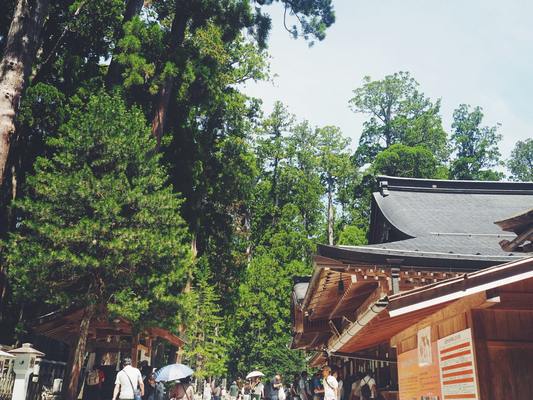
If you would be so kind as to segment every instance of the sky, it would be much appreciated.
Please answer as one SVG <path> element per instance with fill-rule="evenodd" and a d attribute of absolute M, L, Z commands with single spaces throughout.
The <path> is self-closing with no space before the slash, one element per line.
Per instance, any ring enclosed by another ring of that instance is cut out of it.
<path fill-rule="evenodd" d="M 337 125 L 356 145 L 366 116 L 352 113 L 347 102 L 352 96 L 352 90 L 361 85 L 365 75 L 378 79 L 398 71 L 409 71 L 420 84 L 420 89 L 432 99 L 440 98 L 442 102 L 441 112 L 445 128 L 449 133 L 454 109 L 461 103 L 481 106 L 485 112 L 485 125 L 501 124 L 500 133 L 504 136 L 500 148 L 504 158 L 508 157 L 517 140 L 533 137 L 533 0 L 333 0 L 337 21 L 328 31 L 325 39 L 311 47 L 302 39 L 294 40 L 283 27 L 283 9 L 278 5 L 268 8 L 274 22 L 268 48 L 271 58 L 271 72 L 276 75 L 273 82 L 248 83 L 244 89 L 247 94 L 263 99 L 265 112 L 271 112 L 274 101 L 281 100 L 299 120 L 308 119 L 313 126 Z"/>

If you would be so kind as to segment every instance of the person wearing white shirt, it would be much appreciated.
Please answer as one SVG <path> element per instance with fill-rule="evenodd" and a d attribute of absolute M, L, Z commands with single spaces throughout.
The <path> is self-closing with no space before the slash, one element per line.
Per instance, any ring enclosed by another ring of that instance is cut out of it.
<path fill-rule="evenodd" d="M 323 386 L 324 400 L 337 400 L 338 387 L 338 383 L 335 377 L 331 373 L 331 369 L 329 366 L 325 366 L 322 370 L 323 380 Z"/>
<path fill-rule="evenodd" d="M 125 358 L 123 362 L 124 368 L 116 375 L 115 386 L 113 396 L 113 400 L 117 400 L 118 397 L 121 400 L 133 400 L 135 397 L 135 392 L 139 390 L 140 392 L 140 396 L 144 396 L 144 384 L 139 369 L 133 367 L 131 358 Z"/>
<path fill-rule="evenodd" d="M 308 375 L 306 371 L 301 372 L 301 377 L 298 383 L 298 392 L 301 399 L 302 400 L 311 400 L 313 396 L 312 397 L 311 391 L 309 386 Z"/>
<path fill-rule="evenodd" d="M 339 371 L 334 371 L 332 375 L 334 376 L 338 383 L 337 396 L 337 400 L 342 400 L 344 392 L 343 391 L 343 381 L 340 375 Z"/>

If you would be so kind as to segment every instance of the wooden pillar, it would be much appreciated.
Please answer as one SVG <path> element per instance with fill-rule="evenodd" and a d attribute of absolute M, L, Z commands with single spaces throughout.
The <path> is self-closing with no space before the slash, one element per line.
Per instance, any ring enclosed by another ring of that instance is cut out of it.
<path fill-rule="evenodd" d="M 153 340 L 152 336 L 150 336 L 146 338 L 146 345 L 148 349 L 148 355 L 150 358 L 150 363 L 149 361 L 150 366 L 153 366 L 153 355 L 154 351 L 153 346 Z"/>
<path fill-rule="evenodd" d="M 137 369 L 138 365 L 138 352 L 139 338 L 139 334 L 133 333 L 132 334 L 131 355 L 132 362 L 132 366 L 136 367 Z"/>

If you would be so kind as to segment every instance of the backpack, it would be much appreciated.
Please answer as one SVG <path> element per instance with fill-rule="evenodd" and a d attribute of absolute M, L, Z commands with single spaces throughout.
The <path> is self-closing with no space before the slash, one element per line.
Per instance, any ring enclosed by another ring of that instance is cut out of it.
<path fill-rule="evenodd" d="M 372 394 L 371 388 L 370 387 L 368 383 L 369 382 L 369 378 L 368 380 L 366 379 L 368 376 L 361 380 L 361 384 L 360 388 L 361 394 L 364 399 L 370 399 Z"/>
<path fill-rule="evenodd" d="M 88 385 L 92 386 L 97 385 L 100 383 L 100 379 L 99 372 L 98 370 L 92 370 L 88 373 L 87 380 L 87 385 Z"/>

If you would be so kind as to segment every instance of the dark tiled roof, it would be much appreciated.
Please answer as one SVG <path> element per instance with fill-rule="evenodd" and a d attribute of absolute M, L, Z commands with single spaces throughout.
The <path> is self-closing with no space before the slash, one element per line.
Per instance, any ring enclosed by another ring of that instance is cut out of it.
<path fill-rule="evenodd" d="M 514 235 L 502 231 L 494 222 L 522 212 L 533 206 L 533 183 L 482 182 L 474 181 L 446 181 L 398 178 L 382 176 L 378 178 L 381 191 L 374 193 L 374 201 L 388 223 L 396 229 L 412 239 L 380 244 L 375 244 L 357 248 L 362 250 L 382 252 L 384 250 L 401 254 L 413 253 L 418 254 L 433 253 L 435 257 L 443 258 L 455 256 L 474 260 L 478 258 L 502 262 L 521 255 L 502 251 L 498 243 L 504 239 L 512 239 Z"/>

